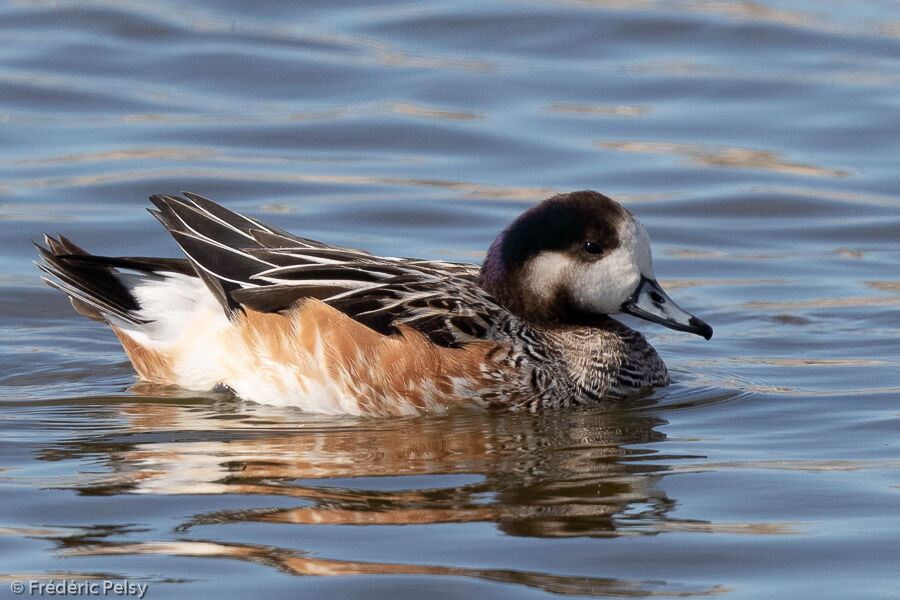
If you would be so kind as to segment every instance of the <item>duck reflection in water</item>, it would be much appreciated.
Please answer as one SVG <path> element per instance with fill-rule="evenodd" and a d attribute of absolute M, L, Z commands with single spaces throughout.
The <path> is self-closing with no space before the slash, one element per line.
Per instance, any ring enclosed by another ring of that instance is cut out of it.
<path fill-rule="evenodd" d="M 655 427 L 665 422 L 640 410 L 590 411 L 571 410 L 541 414 L 467 413 L 428 418 L 360 419 L 316 418 L 293 411 L 244 403 L 231 399 L 161 402 L 159 398 L 117 406 L 128 422 L 126 430 L 90 436 L 49 449 L 46 458 L 55 460 L 102 456 L 109 473 L 80 480 L 71 487 L 84 495 L 135 494 L 220 494 L 260 496 L 259 508 L 211 511 L 193 516 L 176 527 L 179 536 L 207 525 L 261 522 L 293 525 L 386 525 L 489 522 L 508 535 L 546 537 L 588 536 L 603 537 L 657 532 L 664 527 L 673 503 L 657 485 L 665 466 L 643 461 L 652 453 L 634 446 L 665 439 Z M 292 574 L 319 575 L 397 573 L 460 575 L 495 581 L 512 581 L 560 593 L 605 595 L 626 589 L 651 592 L 668 583 L 560 576 L 548 573 L 335 560 L 309 557 L 305 550 L 212 541 L 115 541 L 93 535 L 65 543 L 69 556 L 151 554 L 229 558 L 271 564 Z M 297 498 L 298 507 L 274 507 L 265 498 L 275 496 Z M 691 589 L 699 594 L 713 588 Z"/>

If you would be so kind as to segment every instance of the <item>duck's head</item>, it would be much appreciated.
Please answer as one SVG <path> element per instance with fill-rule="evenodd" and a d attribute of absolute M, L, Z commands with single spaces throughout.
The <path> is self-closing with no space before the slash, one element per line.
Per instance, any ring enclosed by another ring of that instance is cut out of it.
<path fill-rule="evenodd" d="M 524 319 L 539 323 L 589 324 L 602 315 L 626 313 L 678 330 L 694 333 L 708 339 L 712 336 L 712 327 L 680 308 L 661 288 L 654 275 L 649 238 L 644 228 L 627 209 L 604 195 L 590 190 L 557 195 L 526 211 L 501 233 L 490 247 L 480 273 L 479 282 L 500 304 Z"/>

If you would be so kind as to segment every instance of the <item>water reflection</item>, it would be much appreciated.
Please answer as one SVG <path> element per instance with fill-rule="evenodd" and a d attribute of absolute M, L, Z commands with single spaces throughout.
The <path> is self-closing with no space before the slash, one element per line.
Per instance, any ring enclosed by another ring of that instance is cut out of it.
<path fill-rule="evenodd" d="M 655 429 L 663 420 L 637 412 L 626 411 L 528 415 L 465 414 L 448 417 L 378 421 L 296 421 L 297 415 L 238 404 L 214 412 L 198 411 L 198 407 L 157 401 L 123 405 L 120 415 L 129 421 L 129 430 L 78 439 L 42 451 L 42 459 L 55 460 L 101 455 L 109 472 L 73 485 L 83 494 L 247 494 L 291 497 L 302 501 L 300 506 L 283 509 L 262 508 L 195 516 L 180 527 L 188 528 L 208 522 L 253 521 L 313 524 L 409 524 L 487 521 L 509 534 L 546 537 L 619 535 L 622 524 L 617 521 L 637 502 L 662 520 L 673 504 L 657 486 L 654 474 L 669 467 L 644 462 L 653 452 L 628 446 L 664 440 L 664 435 Z M 425 488 L 416 476 L 433 475 Z M 459 483 L 456 474 L 468 475 Z M 381 489 L 389 481 L 391 490 Z"/>
<path fill-rule="evenodd" d="M 385 525 L 488 521 L 509 535 L 548 537 L 629 535 L 664 530 L 674 503 L 657 485 L 659 473 L 670 470 L 670 466 L 646 461 L 655 457 L 653 451 L 629 446 L 660 441 L 666 436 L 655 429 L 663 420 L 633 411 L 567 413 L 550 415 L 457 415 L 444 418 L 399 419 L 383 421 L 299 422 L 261 407 L 233 407 L 230 412 L 207 412 L 194 406 L 157 402 L 125 405 L 121 414 L 130 422 L 129 430 L 75 439 L 40 451 L 39 459 L 54 460 L 100 457 L 108 472 L 67 485 L 85 495 L 136 494 L 231 494 L 294 497 L 300 506 L 217 511 L 193 516 L 178 527 L 184 531 L 200 525 L 256 521 L 303 524 Z M 676 529 L 690 528 L 689 523 L 679 521 Z M 422 486 L 421 475 L 433 476 Z M 667 462 L 677 457 L 657 457 Z"/>
<path fill-rule="evenodd" d="M 91 460 L 91 473 L 63 486 L 84 495 L 153 494 L 170 497 L 181 494 L 226 494 L 260 498 L 257 507 L 208 511 L 193 515 L 176 526 L 177 536 L 202 535 L 202 526 L 236 525 L 255 523 L 294 525 L 391 525 L 490 522 L 507 535 L 559 538 L 577 536 L 607 537 L 681 531 L 744 533 L 776 533 L 777 525 L 763 531 L 672 518 L 669 514 L 676 503 L 657 484 L 675 456 L 661 456 L 642 445 L 666 439 L 657 428 L 665 421 L 641 410 L 573 411 L 535 415 L 471 413 L 435 417 L 376 420 L 309 417 L 293 411 L 246 404 L 226 397 L 187 402 L 157 398 L 103 407 L 125 420 L 125 425 L 67 440 L 38 451 L 38 460 Z M 201 539 L 123 541 L 132 525 L 118 531 L 115 526 L 68 528 L 34 534 L 55 541 L 62 556 L 161 555 L 235 559 L 265 564 L 294 575 L 416 574 L 461 576 L 524 585 L 561 594 L 638 596 L 681 593 L 702 594 L 725 591 L 718 586 L 686 586 L 679 583 L 562 576 L 550 573 L 437 565 L 321 559 L 304 549 Z M 297 502 L 285 508 L 283 497 Z"/>
<path fill-rule="evenodd" d="M 642 445 L 666 439 L 656 428 L 666 422 L 648 412 L 626 409 L 530 414 L 463 413 L 439 417 L 375 420 L 345 418 L 336 420 L 226 399 L 180 401 L 176 396 L 169 402 L 158 395 L 152 400 L 119 405 L 115 419 L 96 416 L 94 423 L 127 423 L 127 428 L 78 437 L 38 450 L 38 460 L 77 460 L 89 457 L 107 469 L 64 485 L 85 495 L 140 494 L 231 494 L 290 497 L 299 500 L 299 506 L 218 511 L 195 515 L 178 526 L 183 531 L 205 524 L 248 521 L 305 524 L 385 525 L 489 521 L 507 534 L 539 537 L 616 536 L 675 529 L 709 531 L 708 523 L 678 521 L 668 515 L 675 503 L 658 485 L 661 475 L 672 470 L 671 460 L 696 457 L 661 455 Z M 96 408 L 91 414 L 116 409 L 114 405 Z"/>
<path fill-rule="evenodd" d="M 732 590 L 723 586 L 699 586 L 657 581 L 628 580 L 612 578 L 564 576 L 541 572 L 500 569 L 479 569 L 430 565 L 377 563 L 320 559 L 304 553 L 261 546 L 224 544 L 210 541 L 179 541 L 166 543 L 113 544 L 100 547 L 81 547 L 64 552 L 65 556 L 164 555 L 188 557 L 228 558 L 258 563 L 278 568 L 282 572 L 293 575 L 316 576 L 386 575 L 420 575 L 466 577 L 495 582 L 523 585 L 557 594 L 605 597 L 689 596 L 719 594 Z"/>

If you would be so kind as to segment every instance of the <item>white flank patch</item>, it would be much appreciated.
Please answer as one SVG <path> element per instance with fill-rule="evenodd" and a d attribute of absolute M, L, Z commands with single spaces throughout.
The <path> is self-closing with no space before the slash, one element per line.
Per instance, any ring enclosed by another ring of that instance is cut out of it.
<path fill-rule="evenodd" d="M 268 344 L 265 336 L 244 335 L 228 318 L 220 304 L 199 278 L 173 273 L 161 275 L 127 275 L 122 279 L 141 306 L 135 316 L 149 322 L 137 325 L 109 316 L 111 323 L 141 346 L 161 352 L 170 360 L 176 384 L 187 389 L 208 390 L 224 383 L 243 399 L 272 406 L 291 406 L 314 413 L 361 415 L 358 398 L 361 394 L 360 382 L 343 372 L 329 373 L 330 352 L 319 335 L 311 352 L 298 347 L 296 355 L 286 357 Z M 395 412 L 413 414 L 420 412 L 399 395 L 385 399 Z M 437 390 L 427 389 L 426 394 L 426 410 L 437 412 L 444 409 L 437 400 Z"/>
<path fill-rule="evenodd" d="M 145 324 L 138 325 L 114 322 L 116 326 L 127 333 L 138 343 L 158 349 L 165 349 L 181 341 L 190 324 L 200 321 L 205 324 L 206 328 L 217 329 L 228 325 L 228 319 L 223 310 L 212 294 L 199 278 L 176 273 L 166 273 L 161 276 L 127 276 L 121 278 L 141 307 L 135 314 L 140 319 L 150 321 Z"/>
<path fill-rule="evenodd" d="M 222 381 L 225 354 L 231 350 L 227 342 L 227 335 L 232 326 L 221 306 L 199 278 L 176 273 L 166 273 L 160 276 L 126 276 L 122 278 L 141 307 L 134 315 L 149 322 L 137 325 L 110 318 L 110 322 L 140 345 L 159 352 L 170 357 L 178 385 L 188 389 L 209 390 Z"/>

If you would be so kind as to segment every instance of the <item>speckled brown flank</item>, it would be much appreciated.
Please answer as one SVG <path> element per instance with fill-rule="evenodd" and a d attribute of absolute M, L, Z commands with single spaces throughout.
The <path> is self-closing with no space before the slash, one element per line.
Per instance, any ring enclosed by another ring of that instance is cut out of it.
<path fill-rule="evenodd" d="M 497 344 L 486 342 L 471 343 L 462 348 L 453 349 L 436 346 L 420 333 L 408 327 L 400 326 L 400 334 L 385 336 L 359 323 L 318 300 L 306 300 L 284 317 L 248 311 L 244 326 L 248 335 L 269 337 L 272 341 L 270 347 L 290 354 L 274 360 L 296 361 L 296 353 L 303 352 L 314 358 L 319 357 L 325 362 L 317 373 L 297 373 L 307 377 L 316 375 L 344 383 L 347 394 L 356 399 L 361 414 L 384 415 L 428 410 L 430 402 L 448 406 L 463 404 L 468 399 L 457 397 L 453 379 L 463 380 L 471 390 L 489 385 L 484 371 L 491 369 L 487 355 Z"/>
<path fill-rule="evenodd" d="M 266 378 L 267 365 L 278 364 L 295 373 L 299 389 L 306 390 L 310 382 L 326 387 L 338 383 L 342 394 L 355 399 L 361 415 L 385 415 L 424 412 L 437 406 L 448 407 L 462 405 L 472 401 L 471 397 L 458 397 L 460 389 L 474 393 L 491 387 L 490 372 L 497 372 L 498 343 L 476 342 L 454 349 L 434 345 L 422 334 L 409 327 L 400 326 L 400 334 L 383 335 L 359 323 L 318 300 L 308 299 L 284 314 L 245 310 L 222 341 L 229 346 L 224 354 L 233 358 L 220 365 L 210 363 L 210 369 L 222 371 L 209 374 L 227 384 L 231 374 L 250 373 Z M 178 358 L 193 341 L 193 336 L 187 336 L 165 353 L 140 345 L 120 329 L 112 327 L 140 378 L 152 383 L 178 384 Z"/>

